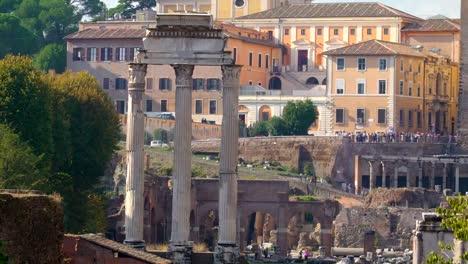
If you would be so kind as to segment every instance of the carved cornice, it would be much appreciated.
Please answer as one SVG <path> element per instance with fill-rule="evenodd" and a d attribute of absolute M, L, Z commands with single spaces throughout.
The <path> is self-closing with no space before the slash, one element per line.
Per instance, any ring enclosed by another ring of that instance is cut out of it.
<path fill-rule="evenodd" d="M 194 65 L 187 65 L 180 64 L 176 65 L 170 65 L 174 68 L 176 77 L 176 85 L 177 87 L 182 86 L 192 86 L 192 76 L 194 68 Z"/>

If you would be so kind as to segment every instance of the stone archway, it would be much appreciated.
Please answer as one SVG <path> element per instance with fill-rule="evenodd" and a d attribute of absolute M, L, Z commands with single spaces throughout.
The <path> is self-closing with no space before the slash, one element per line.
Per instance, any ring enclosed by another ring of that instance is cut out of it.
<path fill-rule="evenodd" d="M 218 238 L 218 233 L 219 221 L 216 210 L 209 210 L 207 214 L 202 217 L 200 221 L 199 234 L 199 241 L 204 243 L 212 250 L 215 246 L 217 242 Z"/>
<path fill-rule="evenodd" d="M 322 85 L 327 85 L 327 78 L 326 78 L 322 80 Z"/>
<path fill-rule="evenodd" d="M 260 246 L 264 243 L 272 243 L 277 246 L 277 238 L 275 232 L 277 229 L 277 221 L 273 215 L 267 212 L 258 211 L 252 213 L 248 215 L 248 220 L 246 228 L 246 237 L 245 237 L 247 245 L 254 243 L 260 244 Z"/>
<path fill-rule="evenodd" d="M 282 88 L 282 82 L 280 78 L 276 77 L 272 77 L 269 81 L 268 89 L 271 90 L 281 90 Z"/>
<path fill-rule="evenodd" d="M 309 86 L 319 85 L 319 82 L 317 78 L 313 77 L 309 77 L 306 82 L 306 85 Z"/>
<path fill-rule="evenodd" d="M 261 121 L 266 121 L 270 120 L 272 116 L 272 112 L 270 106 L 266 105 L 264 105 L 260 107 L 259 112 L 258 120 Z"/>

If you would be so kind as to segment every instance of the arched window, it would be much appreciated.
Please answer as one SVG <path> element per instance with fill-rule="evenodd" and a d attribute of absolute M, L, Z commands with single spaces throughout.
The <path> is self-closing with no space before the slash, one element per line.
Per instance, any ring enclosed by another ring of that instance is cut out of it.
<path fill-rule="evenodd" d="M 280 78 L 276 77 L 272 77 L 269 81 L 268 89 L 271 90 L 281 90 L 282 86 L 282 83 Z"/>
<path fill-rule="evenodd" d="M 322 85 L 327 85 L 327 78 L 326 78 L 322 81 Z"/>
<path fill-rule="evenodd" d="M 319 83 L 318 79 L 314 77 L 311 77 L 307 79 L 306 84 L 306 85 L 310 86 L 315 85 L 319 85 Z"/>

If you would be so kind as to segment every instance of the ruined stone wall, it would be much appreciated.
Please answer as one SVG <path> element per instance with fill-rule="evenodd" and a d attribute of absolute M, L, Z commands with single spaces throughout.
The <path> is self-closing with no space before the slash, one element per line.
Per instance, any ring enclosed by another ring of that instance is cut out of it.
<path fill-rule="evenodd" d="M 59 200 L 49 196 L 27 193 L 0 192 L 0 239 L 3 245 L 3 253 L 7 255 L 9 259 L 9 263 L 62 263 L 63 259 L 61 248 L 63 240 L 63 210 Z"/>

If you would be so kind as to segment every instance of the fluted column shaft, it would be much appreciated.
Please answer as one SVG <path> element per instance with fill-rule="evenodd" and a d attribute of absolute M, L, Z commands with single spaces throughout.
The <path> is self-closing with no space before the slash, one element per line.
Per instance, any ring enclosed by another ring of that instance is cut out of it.
<path fill-rule="evenodd" d="M 382 171 L 382 187 L 385 188 L 386 188 L 386 172 L 385 165 L 383 161 L 381 161 Z"/>
<path fill-rule="evenodd" d="M 459 193 L 460 190 L 459 189 L 460 171 L 459 168 L 459 164 L 455 164 L 455 193 Z"/>
<path fill-rule="evenodd" d="M 369 182 L 370 180 L 369 187 L 369 191 L 372 191 L 375 187 L 374 170 L 373 165 L 373 161 L 369 161 Z"/>
<path fill-rule="evenodd" d="M 194 69 L 194 65 L 172 65 L 175 71 L 176 79 L 176 122 L 175 127 L 174 150 L 173 195 L 172 210 L 171 243 L 179 245 L 187 244 L 189 238 L 190 226 L 189 220 L 191 205 L 191 150 L 192 128 L 192 74 Z"/>
<path fill-rule="evenodd" d="M 423 168 L 424 164 L 422 161 L 418 163 L 418 187 L 422 188 L 423 186 Z"/>
<path fill-rule="evenodd" d="M 125 243 L 138 248 L 144 247 L 143 232 L 144 200 L 144 125 L 143 99 L 145 83 L 145 79 L 147 68 L 146 64 L 131 63 L 129 67 L 128 104 L 126 149 L 127 151 L 127 172 L 126 185 L 125 208 Z"/>
<path fill-rule="evenodd" d="M 223 78 L 223 108 L 222 133 L 220 159 L 219 201 L 219 237 L 218 244 L 229 244 L 236 245 L 237 195 L 237 175 L 238 153 L 239 124 L 238 109 L 240 82 L 240 66 L 234 65 L 222 66 Z"/>
<path fill-rule="evenodd" d="M 398 188 L 398 174 L 399 176 L 398 164 L 395 164 L 394 171 L 394 188 Z"/>

